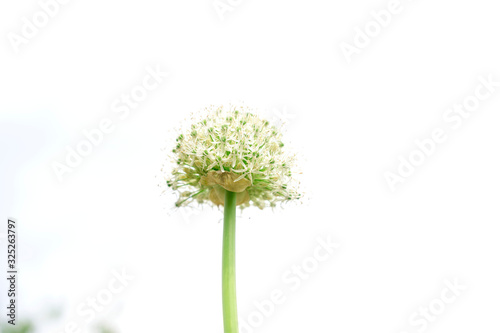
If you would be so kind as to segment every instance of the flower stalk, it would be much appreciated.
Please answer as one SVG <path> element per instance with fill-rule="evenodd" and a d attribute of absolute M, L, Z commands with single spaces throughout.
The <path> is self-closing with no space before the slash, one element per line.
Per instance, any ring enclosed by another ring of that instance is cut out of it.
<path fill-rule="evenodd" d="M 237 193 L 226 190 L 224 206 L 223 247 L 222 270 L 222 287 L 223 309 L 224 333 L 238 333 L 238 320 L 237 311 L 236 290 L 235 267 L 235 240 L 236 218 L 236 209 Z"/>

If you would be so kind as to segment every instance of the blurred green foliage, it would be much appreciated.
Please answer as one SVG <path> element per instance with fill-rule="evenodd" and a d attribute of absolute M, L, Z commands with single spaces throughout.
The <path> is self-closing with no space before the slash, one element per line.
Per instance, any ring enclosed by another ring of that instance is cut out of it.
<path fill-rule="evenodd" d="M 1 326 L 0 333 L 36 333 L 35 326 L 31 321 L 26 321 L 15 325 L 5 324 Z M 101 324 L 96 327 L 95 332 L 98 333 L 116 333 L 117 331 L 113 329 L 107 324 Z"/>
<path fill-rule="evenodd" d="M 26 321 L 15 325 L 5 324 L 2 327 L 1 332 L 4 333 L 34 333 L 35 331 L 33 323 L 30 321 Z"/>

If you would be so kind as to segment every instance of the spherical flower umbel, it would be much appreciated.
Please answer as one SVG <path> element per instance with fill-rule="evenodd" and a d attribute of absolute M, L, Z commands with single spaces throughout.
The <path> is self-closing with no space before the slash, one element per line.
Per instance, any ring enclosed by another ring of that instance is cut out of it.
<path fill-rule="evenodd" d="M 193 118 L 190 127 L 184 128 L 176 140 L 176 144 L 170 154 L 174 164 L 166 178 L 167 185 L 179 193 L 179 199 L 175 205 L 179 207 L 194 201 L 219 205 L 224 205 L 225 190 L 236 193 L 236 204 L 242 208 L 253 205 L 262 208 L 269 206 L 274 207 L 278 203 L 297 199 L 301 197 L 294 179 L 295 156 L 287 151 L 280 128 L 241 107 L 229 106 L 231 107 L 211 107 Z"/>

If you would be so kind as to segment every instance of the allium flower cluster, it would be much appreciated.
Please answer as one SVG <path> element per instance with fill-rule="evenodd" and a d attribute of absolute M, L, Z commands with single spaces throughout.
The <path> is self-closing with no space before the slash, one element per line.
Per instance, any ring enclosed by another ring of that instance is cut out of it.
<path fill-rule="evenodd" d="M 232 106 L 230 107 L 211 107 L 197 117 L 193 117 L 191 127 L 185 128 L 176 139 L 176 145 L 170 154 L 173 159 L 174 166 L 166 177 L 167 185 L 180 194 L 176 206 L 180 207 L 196 201 L 200 203 L 210 203 L 223 206 L 226 190 L 237 192 L 237 204 L 243 208 L 253 205 L 260 208 L 276 206 L 278 203 L 301 198 L 294 178 L 295 156 L 288 153 L 284 144 L 281 131 L 269 122 L 242 108 Z"/>

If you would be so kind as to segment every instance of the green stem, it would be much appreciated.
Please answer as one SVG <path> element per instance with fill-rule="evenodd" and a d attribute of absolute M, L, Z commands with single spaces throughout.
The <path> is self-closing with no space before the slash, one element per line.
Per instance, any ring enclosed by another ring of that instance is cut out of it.
<path fill-rule="evenodd" d="M 228 191 L 226 191 L 224 207 L 224 220 L 223 243 L 222 274 L 222 286 L 223 308 L 224 330 L 225 333 L 238 333 L 238 321 L 236 295 L 235 264 L 235 238 L 236 216 L 236 193 Z"/>

